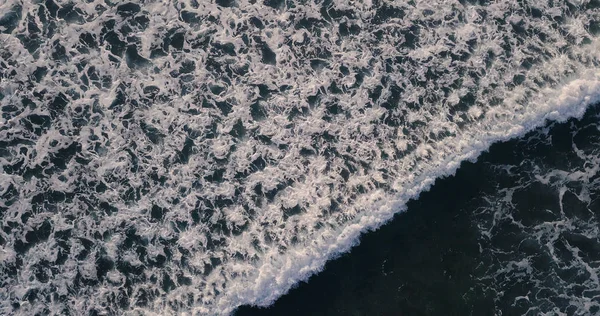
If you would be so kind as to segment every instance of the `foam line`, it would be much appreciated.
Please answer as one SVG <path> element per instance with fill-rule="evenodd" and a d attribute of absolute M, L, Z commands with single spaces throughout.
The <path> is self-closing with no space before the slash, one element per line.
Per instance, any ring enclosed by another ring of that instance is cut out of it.
<path fill-rule="evenodd" d="M 430 188 L 437 178 L 453 175 L 463 161 L 473 161 L 494 143 L 505 141 L 522 136 L 526 133 L 543 126 L 549 121 L 562 122 L 572 118 L 581 118 L 589 106 L 600 102 L 600 72 L 589 71 L 581 75 L 581 79 L 575 79 L 556 90 L 548 89 L 539 94 L 528 107 L 535 109 L 509 121 L 497 120 L 486 122 L 484 126 L 492 126 L 483 136 L 479 130 L 472 133 L 465 132 L 470 138 L 450 141 L 448 147 L 452 151 L 445 152 L 446 157 L 425 167 L 426 174 L 408 182 L 402 182 L 398 189 L 401 194 L 376 196 L 372 208 L 367 214 L 358 217 L 338 232 L 334 233 L 335 239 L 329 239 L 324 242 L 315 241 L 309 255 L 304 248 L 291 250 L 284 261 L 272 261 L 259 268 L 259 279 L 248 283 L 256 286 L 241 286 L 231 290 L 233 299 L 224 302 L 222 311 L 229 313 L 233 311 L 232 307 L 243 301 L 242 305 L 268 306 L 299 282 L 306 281 L 312 275 L 321 271 L 326 262 L 348 251 L 359 243 L 360 235 L 376 229 L 393 218 L 395 214 L 406 210 L 406 203 L 412 199 L 418 199 L 419 195 Z M 271 273 L 276 272 L 277 278 Z M 492 128 L 497 125 L 502 128 Z M 445 148 L 440 146 L 437 150 Z"/>

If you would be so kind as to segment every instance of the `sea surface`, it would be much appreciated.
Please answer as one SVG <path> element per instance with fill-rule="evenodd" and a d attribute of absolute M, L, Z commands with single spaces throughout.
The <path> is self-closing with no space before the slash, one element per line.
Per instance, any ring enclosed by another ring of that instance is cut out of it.
<path fill-rule="evenodd" d="M 86 0 L 0 0 L 0 315 L 308 315 L 587 315 L 600 313 L 600 218 L 600 2 L 596 0 L 545 1 L 199 0 L 146 1 Z"/>
<path fill-rule="evenodd" d="M 422 193 L 418 200 L 410 201 L 407 210 L 376 231 L 363 235 L 359 244 L 348 253 L 326 264 L 324 271 L 301 284 L 266 309 L 243 307 L 236 312 L 236 316 L 259 315 L 600 315 L 600 284 L 597 279 L 600 268 L 600 105 L 593 105 L 583 119 L 549 124 L 514 140 L 495 144 L 475 162 L 464 162 L 453 176 L 437 180 L 429 192 Z"/>

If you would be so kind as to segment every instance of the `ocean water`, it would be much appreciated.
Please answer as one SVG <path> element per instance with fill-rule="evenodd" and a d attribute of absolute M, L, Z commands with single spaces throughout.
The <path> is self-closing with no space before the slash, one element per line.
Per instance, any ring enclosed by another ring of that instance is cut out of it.
<path fill-rule="evenodd" d="M 233 313 L 241 306 L 267 306 L 351 248 L 364 236 L 362 245 L 333 263 L 313 282 L 340 299 L 319 299 L 314 310 L 367 315 L 377 305 L 359 304 L 368 298 L 389 313 L 432 314 L 447 311 L 498 314 L 589 314 L 598 312 L 598 222 L 597 218 L 598 118 L 594 105 L 600 101 L 600 1 L 307 1 L 269 0 L 111 1 L 8 0 L 0 3 L 0 315 L 220 315 Z M 278 308 L 308 308 L 305 298 L 320 292 L 308 282 L 265 311 L 243 307 L 238 313 L 269 313 Z M 334 280 L 344 280 L 345 294 L 334 290 Z M 370 233 L 395 217 L 393 223 Z"/>
<path fill-rule="evenodd" d="M 361 237 L 361 243 L 350 252 L 326 264 L 324 271 L 298 286 L 266 309 L 243 307 L 236 311 L 235 316 L 256 315 L 596 315 L 600 313 L 600 285 L 598 281 L 600 246 L 599 221 L 600 217 L 599 156 L 600 150 L 599 105 L 594 105 L 581 121 L 573 119 L 561 124 L 552 123 L 515 140 L 495 144 L 474 163 L 464 162 L 453 176 L 437 180 L 431 190 L 422 194 L 418 200 L 409 202 L 407 210 L 376 231 Z"/>

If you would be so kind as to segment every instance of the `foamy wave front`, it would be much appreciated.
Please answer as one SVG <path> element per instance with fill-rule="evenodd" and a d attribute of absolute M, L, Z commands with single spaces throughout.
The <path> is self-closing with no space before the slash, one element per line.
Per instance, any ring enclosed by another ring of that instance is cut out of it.
<path fill-rule="evenodd" d="M 464 160 L 473 160 L 494 142 L 516 137 L 549 121 L 581 116 L 588 105 L 600 101 L 599 42 L 596 38 L 600 13 L 595 2 L 497 2 L 486 4 L 441 1 L 432 3 L 354 1 L 351 6 L 342 1 L 230 1 L 202 2 L 134 3 L 47 1 L 44 5 L 14 0 L 0 6 L 1 76 L 0 166 L 1 273 L 0 312 L 7 314 L 158 313 L 228 314 L 243 304 L 268 305 L 300 281 L 321 269 L 326 261 L 356 245 L 360 234 L 381 226 L 439 178 L 453 173 Z"/>

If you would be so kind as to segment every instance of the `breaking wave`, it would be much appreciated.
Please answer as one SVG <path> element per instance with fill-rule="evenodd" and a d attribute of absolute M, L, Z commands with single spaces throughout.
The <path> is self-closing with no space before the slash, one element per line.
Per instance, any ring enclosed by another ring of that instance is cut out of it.
<path fill-rule="evenodd" d="M 600 101 L 600 41 L 600 3 L 596 1 L 393 1 L 286 1 L 280 0 L 152 1 L 126 2 L 90 0 L 84 2 L 11 0 L 0 5 L 0 163 L 3 171 L 0 175 L 0 314 L 86 314 L 157 313 L 228 314 L 242 304 L 268 305 L 298 282 L 321 269 L 326 261 L 356 245 L 360 234 L 381 226 L 439 178 L 452 174 L 463 160 L 473 160 L 493 143 L 521 135 L 549 121 L 580 117 L 589 105 Z"/>

